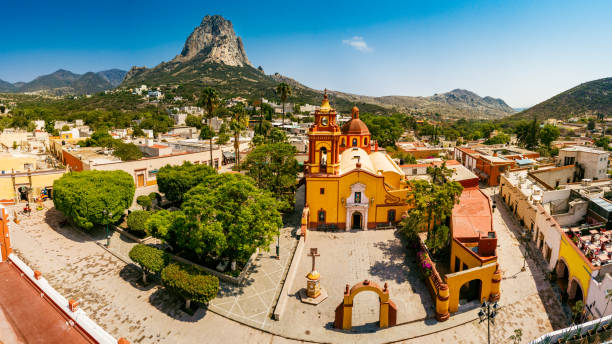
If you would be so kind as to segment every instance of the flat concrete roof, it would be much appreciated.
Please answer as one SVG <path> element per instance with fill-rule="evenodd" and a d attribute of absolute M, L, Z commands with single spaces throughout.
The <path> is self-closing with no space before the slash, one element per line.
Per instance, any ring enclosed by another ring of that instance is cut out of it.
<path fill-rule="evenodd" d="M 453 238 L 478 238 L 487 236 L 488 232 L 492 231 L 492 218 L 491 209 L 489 205 L 488 197 L 481 192 L 478 187 L 464 189 L 460 197 L 460 202 L 453 207 L 452 216 Z"/>

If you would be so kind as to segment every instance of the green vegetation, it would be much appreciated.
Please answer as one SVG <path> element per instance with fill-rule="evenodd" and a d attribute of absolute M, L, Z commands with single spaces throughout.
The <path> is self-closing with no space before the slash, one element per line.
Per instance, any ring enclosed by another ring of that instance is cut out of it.
<path fill-rule="evenodd" d="M 282 105 L 282 123 L 284 126 L 285 122 L 285 102 L 286 102 L 288 98 L 292 93 L 291 87 L 286 83 L 282 82 L 277 85 L 275 89 L 276 93 L 280 98 Z"/>
<path fill-rule="evenodd" d="M 80 172 L 71 172 L 64 175 L 53 183 L 54 195 L 53 200 L 55 207 L 78 226 L 85 229 L 90 229 L 96 225 L 102 225 L 117 222 L 127 208 L 132 204 L 135 188 L 132 176 L 123 171 L 84 171 Z M 111 219 L 103 213 L 112 213 Z"/>
<path fill-rule="evenodd" d="M 502 133 L 500 133 L 493 137 L 491 137 L 484 142 L 484 143 L 488 145 L 501 144 L 505 144 L 510 142 L 510 136 Z"/>
<path fill-rule="evenodd" d="M 408 118 L 412 118 L 405 115 L 396 113 L 390 116 L 377 116 L 365 113 L 360 117 L 370 130 L 372 140 L 376 140 L 381 147 L 395 146 L 395 144 L 399 139 L 403 133 L 409 126 L 411 122 Z"/>
<path fill-rule="evenodd" d="M 151 212 L 144 210 L 136 210 L 138 211 L 133 211 L 128 215 L 127 220 L 127 225 L 129 230 L 138 234 L 143 237 L 146 235 L 146 221 L 151 217 Z"/>
<path fill-rule="evenodd" d="M 251 178 L 238 174 L 210 174 L 199 184 L 186 193 L 179 211 L 170 212 L 163 210 L 153 215 L 146 224 L 150 234 L 163 240 L 176 250 L 184 252 L 189 258 L 200 262 L 225 258 L 244 264 L 257 247 L 267 248 L 282 226 L 282 219 L 278 209 L 278 203 L 271 193 L 257 188 Z"/>
<path fill-rule="evenodd" d="M 220 100 L 218 92 L 214 89 L 210 87 L 206 87 L 202 92 L 198 105 L 206 109 L 207 114 L 206 118 L 210 121 L 215 115 L 214 110 L 219 106 Z M 207 126 L 200 132 L 200 139 L 209 139 L 210 157 L 210 166 L 213 166 L 213 149 L 212 140 L 215 135 L 214 131 L 211 126 Z M 200 121 L 200 128 L 201 126 L 201 119 Z"/>
<path fill-rule="evenodd" d="M 236 160 L 236 165 L 239 165 L 240 161 L 240 151 L 239 147 L 240 141 L 239 139 L 241 134 L 248 128 L 249 118 L 242 104 L 240 103 L 230 108 L 231 115 L 230 119 L 229 128 L 233 135 L 234 139 L 234 148 Z"/>
<path fill-rule="evenodd" d="M 169 261 L 169 257 L 164 251 L 142 244 L 137 244 L 130 250 L 129 255 L 130 259 L 140 266 L 143 272 L 143 283 L 147 284 L 146 277 L 147 272 L 149 273 L 158 274 L 166 267 Z"/>
<path fill-rule="evenodd" d="M 147 195 L 142 195 L 137 197 L 136 202 L 139 205 L 143 207 L 143 210 L 149 210 L 152 205 L 152 198 Z"/>
<path fill-rule="evenodd" d="M 273 143 L 257 145 L 247 156 L 242 166 L 243 169 L 247 170 L 247 175 L 253 178 L 259 188 L 270 191 L 276 198 L 280 202 L 280 206 L 283 211 L 288 211 L 292 210 L 295 202 L 295 194 L 297 183 L 297 176 L 300 168 L 295 158 L 296 150 L 294 146 L 284 143 Z"/>
<path fill-rule="evenodd" d="M 113 155 L 117 156 L 123 161 L 139 160 L 143 155 L 138 146 L 132 143 L 124 143 L 119 139 L 115 139 L 106 131 L 97 131 L 92 134 L 93 135 L 85 140 L 79 141 L 78 145 L 85 147 L 105 147 L 113 149 Z"/>
<path fill-rule="evenodd" d="M 204 305 L 216 297 L 219 290 L 219 279 L 215 276 L 204 274 L 196 268 L 188 265 L 173 263 L 164 268 L 161 273 L 161 278 L 164 286 L 168 291 L 185 299 L 185 308 L 190 309 L 192 300 Z"/>
<path fill-rule="evenodd" d="M 412 242 L 417 239 L 418 232 L 427 229 L 427 238 L 426 243 L 432 253 L 436 253 L 448 247 L 450 240 L 450 231 L 448 227 L 444 225 L 446 219 L 451 216 L 453 207 L 457 203 L 463 188 L 458 182 L 446 180 L 452 172 L 443 164 L 441 167 L 429 167 L 427 172 L 432 178 L 432 183 L 424 180 L 418 180 L 410 181 L 411 189 L 408 196 L 408 200 L 413 206 L 406 217 L 402 220 L 401 232 L 405 235 L 408 240 Z"/>
<path fill-rule="evenodd" d="M 589 115 L 599 113 L 608 116 L 612 115 L 612 77 L 587 82 L 559 94 L 518 114 L 511 116 L 511 119 L 529 119 L 535 117 L 539 120 L 543 120 L 549 118 L 566 119 L 573 116 Z"/>
<path fill-rule="evenodd" d="M 185 162 L 180 166 L 172 166 L 168 165 L 160 168 L 157 174 L 157 183 L 160 192 L 164 194 L 167 200 L 178 205 L 182 203 L 184 194 L 192 188 L 200 183 L 208 176 L 215 173 L 214 169 L 207 165 L 195 165 L 189 162 Z"/>

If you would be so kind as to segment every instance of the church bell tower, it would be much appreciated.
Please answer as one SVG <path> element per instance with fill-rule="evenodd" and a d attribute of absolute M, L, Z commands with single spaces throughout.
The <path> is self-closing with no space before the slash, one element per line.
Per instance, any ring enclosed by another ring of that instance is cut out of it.
<path fill-rule="evenodd" d="M 314 122 L 310 128 L 308 133 L 309 141 L 309 158 L 306 164 L 307 174 L 339 174 L 339 142 L 341 134 L 341 130 L 337 123 L 337 113 L 330 105 L 326 89 L 320 109 L 316 110 Z"/>

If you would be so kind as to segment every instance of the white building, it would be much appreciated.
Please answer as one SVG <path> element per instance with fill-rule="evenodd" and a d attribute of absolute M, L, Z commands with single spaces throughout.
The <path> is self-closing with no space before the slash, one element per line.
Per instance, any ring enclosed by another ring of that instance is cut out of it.
<path fill-rule="evenodd" d="M 583 178 L 595 180 L 602 179 L 607 179 L 608 175 L 607 171 L 608 167 L 608 159 L 609 153 L 605 151 L 591 147 L 579 146 L 574 146 L 570 147 L 559 149 L 559 154 L 557 158 L 557 163 L 564 166 L 569 165 L 576 165 L 581 172 Z"/>

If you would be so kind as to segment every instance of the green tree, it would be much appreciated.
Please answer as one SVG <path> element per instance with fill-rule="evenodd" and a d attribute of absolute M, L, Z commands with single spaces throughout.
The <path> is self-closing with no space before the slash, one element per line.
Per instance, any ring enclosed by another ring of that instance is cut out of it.
<path fill-rule="evenodd" d="M 286 133 L 282 130 L 278 128 L 272 128 L 270 131 L 266 141 L 269 143 L 286 143 L 288 142 Z"/>
<path fill-rule="evenodd" d="M 538 145 L 540 128 L 536 118 L 534 117 L 532 121 L 530 122 L 523 121 L 517 124 L 515 128 L 515 132 L 517 136 L 517 140 L 519 144 L 531 150 L 536 149 Z"/>
<path fill-rule="evenodd" d="M 216 142 L 217 144 L 222 145 L 226 144 L 230 139 L 230 137 L 228 133 L 229 131 L 228 125 L 225 123 L 223 123 L 220 128 L 218 134 Z"/>
<path fill-rule="evenodd" d="M 215 134 L 214 130 L 209 126 L 207 125 L 203 125 L 201 128 L 200 134 L 199 137 L 202 140 L 212 140 L 213 137 L 214 139 Z"/>
<path fill-rule="evenodd" d="M 161 277 L 164 286 L 168 291 L 185 299 L 185 308 L 190 309 L 192 300 L 202 304 L 206 304 L 211 300 L 215 298 L 219 290 L 219 279 L 215 276 L 204 274 L 199 270 L 191 266 L 183 264 L 174 263 L 169 265 L 162 270 Z"/>
<path fill-rule="evenodd" d="M 198 129 L 201 129 L 203 123 L 201 117 L 193 115 L 188 115 L 185 119 L 185 123 L 187 126 L 194 127 Z"/>
<path fill-rule="evenodd" d="M 144 209 L 142 210 L 149 210 L 152 204 L 152 199 L 147 195 L 142 195 L 137 197 L 136 202 L 138 204 Z"/>
<path fill-rule="evenodd" d="M 151 212 L 144 210 L 136 210 L 138 211 L 133 211 L 128 215 L 127 220 L 127 225 L 130 230 L 135 232 L 143 236 L 145 235 L 147 230 L 146 225 L 147 221 L 151 215 Z"/>
<path fill-rule="evenodd" d="M 147 225 L 151 234 L 165 241 L 177 250 L 185 251 L 203 261 L 206 257 L 217 259 L 225 257 L 238 262 L 245 263 L 257 247 L 267 249 L 282 225 L 282 219 L 278 207 L 278 203 L 270 192 L 257 188 L 251 178 L 240 174 L 212 174 L 185 195 L 181 210 L 172 212 L 161 211 L 152 216 Z"/>
<path fill-rule="evenodd" d="M 492 137 L 488 138 L 484 143 L 488 145 L 499 144 L 505 144 L 510 142 L 510 136 L 502 133 L 500 133 Z"/>
<path fill-rule="evenodd" d="M 287 83 L 283 82 L 282 82 L 277 85 L 275 90 L 277 95 L 280 97 L 282 104 L 282 123 L 284 126 L 285 122 L 285 103 L 288 97 L 291 96 L 292 92 L 291 88 Z"/>
<path fill-rule="evenodd" d="M 169 261 L 168 255 L 163 251 L 156 248 L 141 244 L 134 245 L 129 253 L 129 258 L 141 267 L 143 274 L 143 283 L 147 284 L 146 276 L 147 272 L 155 274 L 160 273 L 164 267 L 166 267 Z"/>
<path fill-rule="evenodd" d="M 144 131 L 139 127 L 135 127 L 133 128 L 132 137 L 144 137 L 145 135 Z"/>
<path fill-rule="evenodd" d="M 513 341 L 511 342 L 514 344 L 520 344 L 522 340 L 522 330 L 520 329 L 516 329 L 515 328 L 513 336 L 512 334 L 509 339 Z"/>
<path fill-rule="evenodd" d="M 281 208 L 286 211 L 292 209 L 295 201 L 295 193 L 297 182 L 297 177 L 300 169 L 297 161 L 295 158 L 296 151 L 295 147 L 287 143 L 273 143 L 258 145 L 248 154 L 242 167 L 247 170 L 247 175 L 251 177 L 255 180 L 258 187 L 270 191 L 281 204 Z"/>
<path fill-rule="evenodd" d="M 575 324 L 580 324 L 582 321 L 584 309 L 584 304 L 582 300 L 578 300 L 571 309 L 572 311 L 572 322 Z"/>
<path fill-rule="evenodd" d="M 594 119 L 590 118 L 592 119 L 589 119 L 587 125 L 587 129 L 590 131 L 594 130 L 595 128 L 596 123 Z"/>
<path fill-rule="evenodd" d="M 550 150 L 551 146 L 550 146 L 552 142 L 558 138 L 560 134 L 560 132 L 559 128 L 555 126 L 550 124 L 546 124 L 540 131 L 539 135 L 541 143 L 546 146 L 547 149 Z"/>
<path fill-rule="evenodd" d="M 61 129 L 62 131 L 66 131 L 70 130 L 70 129 L 68 125 L 63 125 Z"/>
<path fill-rule="evenodd" d="M 218 92 L 214 89 L 210 87 L 206 87 L 202 92 L 199 103 L 199 107 L 200 105 L 206 109 L 206 118 L 210 121 L 214 116 L 215 109 L 219 106 L 220 100 Z M 213 167 L 213 147 L 212 138 L 215 136 L 213 135 L 209 138 L 210 160 L 210 166 Z"/>
<path fill-rule="evenodd" d="M 208 176 L 215 173 L 215 171 L 211 166 L 199 164 L 195 165 L 189 162 L 184 162 L 183 165 L 175 166 L 167 165 L 159 169 L 157 176 L 157 183 L 160 192 L 164 194 L 169 201 L 178 204 L 182 203 L 184 194 L 192 188 L 203 181 Z"/>
<path fill-rule="evenodd" d="M 241 103 L 240 103 L 231 108 L 232 115 L 229 126 L 234 138 L 234 146 L 236 162 L 236 166 L 239 166 L 240 162 L 240 136 L 248 127 L 248 117 L 245 110 Z"/>
<path fill-rule="evenodd" d="M 395 146 L 395 144 L 399 139 L 404 131 L 404 129 L 399 119 L 387 116 L 377 116 L 365 113 L 361 118 L 366 125 L 367 125 L 371 135 L 372 140 L 376 140 L 380 146 L 384 147 L 391 146 Z"/>
<path fill-rule="evenodd" d="M 115 147 L 113 151 L 113 155 L 119 157 L 123 161 L 129 161 L 141 159 L 143 155 L 139 148 L 135 144 L 131 143 L 124 143 L 119 141 L 115 143 Z"/>
<path fill-rule="evenodd" d="M 96 225 L 103 225 L 109 221 L 112 223 L 117 222 L 127 208 L 131 206 L 133 200 L 135 188 L 132 176 L 123 171 L 84 171 L 80 172 L 69 172 L 53 183 L 54 195 L 53 199 L 55 207 L 78 226 L 85 229 L 90 229 Z M 111 220 L 103 212 L 113 213 Z"/>

